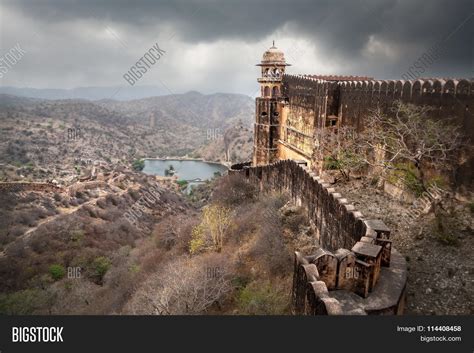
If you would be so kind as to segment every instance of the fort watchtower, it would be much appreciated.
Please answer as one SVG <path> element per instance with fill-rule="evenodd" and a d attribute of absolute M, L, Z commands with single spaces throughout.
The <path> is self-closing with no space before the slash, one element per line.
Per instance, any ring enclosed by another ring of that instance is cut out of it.
<path fill-rule="evenodd" d="M 256 109 L 255 134 L 254 138 L 257 143 L 254 144 L 254 165 L 259 161 L 273 162 L 278 158 L 277 151 L 277 144 L 279 137 L 279 129 L 280 123 L 281 107 L 278 103 L 281 97 L 283 77 L 287 65 L 283 52 L 277 48 L 274 43 L 268 50 L 264 52 L 261 62 L 256 65 L 261 67 L 261 77 L 256 80 L 260 83 L 260 97 L 256 98 Z"/>

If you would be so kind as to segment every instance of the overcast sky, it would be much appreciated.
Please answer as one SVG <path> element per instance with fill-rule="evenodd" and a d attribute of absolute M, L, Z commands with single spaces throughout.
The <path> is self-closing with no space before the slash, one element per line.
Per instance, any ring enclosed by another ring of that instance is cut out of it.
<path fill-rule="evenodd" d="M 3 75 L 0 85 L 6 86 L 46 88 L 71 88 L 83 86 L 127 86 L 123 76 L 156 42 L 166 52 L 135 85 L 165 86 L 167 91 L 177 93 L 195 90 L 205 93 L 228 92 L 255 95 L 258 88 L 256 80 L 260 70 L 255 65 L 274 39 L 277 47 L 284 51 L 288 62 L 292 64 L 288 73 L 366 75 L 382 79 L 399 79 L 421 55 L 435 45 L 442 49 L 440 58 L 426 68 L 425 77 L 474 77 L 474 0 L 434 0 L 373 0 L 251 1 L 247 0 L 205 1 L 167 1 L 95 0 L 0 0 L 0 58 L 17 44 L 26 51 L 21 59 Z"/>

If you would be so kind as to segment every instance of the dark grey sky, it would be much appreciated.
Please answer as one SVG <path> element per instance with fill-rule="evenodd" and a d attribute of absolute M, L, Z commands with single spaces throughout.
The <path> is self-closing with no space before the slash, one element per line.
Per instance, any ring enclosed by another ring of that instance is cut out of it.
<path fill-rule="evenodd" d="M 410 0 L 376 0 L 251 1 L 247 0 L 205 1 L 152 1 L 2 0 L 0 4 L 0 57 L 17 44 L 27 51 L 21 60 L 4 74 L 0 84 L 6 86 L 49 88 L 69 88 L 81 86 L 106 86 L 127 85 L 122 76 L 155 42 L 167 53 L 139 80 L 138 85 L 161 85 L 171 92 L 200 91 L 204 93 L 219 92 L 232 92 L 252 95 L 256 93 L 258 68 L 254 66 L 274 38 L 277 46 L 286 53 L 287 61 L 292 63 L 289 73 L 367 75 L 383 79 L 399 79 L 416 60 L 434 44 L 443 49 L 440 58 L 426 68 L 425 77 L 474 77 L 474 0 Z"/>

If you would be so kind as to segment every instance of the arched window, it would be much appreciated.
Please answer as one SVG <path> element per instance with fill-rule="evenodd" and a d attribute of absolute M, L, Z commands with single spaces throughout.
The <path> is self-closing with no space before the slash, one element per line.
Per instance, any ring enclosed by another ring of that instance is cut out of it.
<path fill-rule="evenodd" d="M 268 77 L 269 75 L 269 69 L 267 68 L 264 72 L 264 77 Z"/>
<path fill-rule="evenodd" d="M 278 68 L 275 68 L 273 71 L 273 76 L 276 77 L 280 77 L 280 72 Z"/>
<path fill-rule="evenodd" d="M 276 97 L 280 95 L 279 88 L 276 86 L 274 86 L 272 92 L 272 97 Z"/>
<path fill-rule="evenodd" d="M 270 88 L 269 86 L 265 86 L 264 91 L 264 97 L 269 97 L 270 95 Z"/>

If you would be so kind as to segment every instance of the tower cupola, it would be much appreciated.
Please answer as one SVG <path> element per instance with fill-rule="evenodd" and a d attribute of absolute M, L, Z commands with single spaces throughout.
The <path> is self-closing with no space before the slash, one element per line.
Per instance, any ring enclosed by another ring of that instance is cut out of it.
<path fill-rule="evenodd" d="M 286 67 L 291 65 L 287 64 L 283 52 L 276 47 L 273 40 L 273 45 L 268 50 L 264 52 L 261 63 L 256 65 L 261 67 L 261 77 L 257 80 L 260 84 L 262 98 L 275 98 L 281 96 L 281 88 L 283 75 Z"/>

